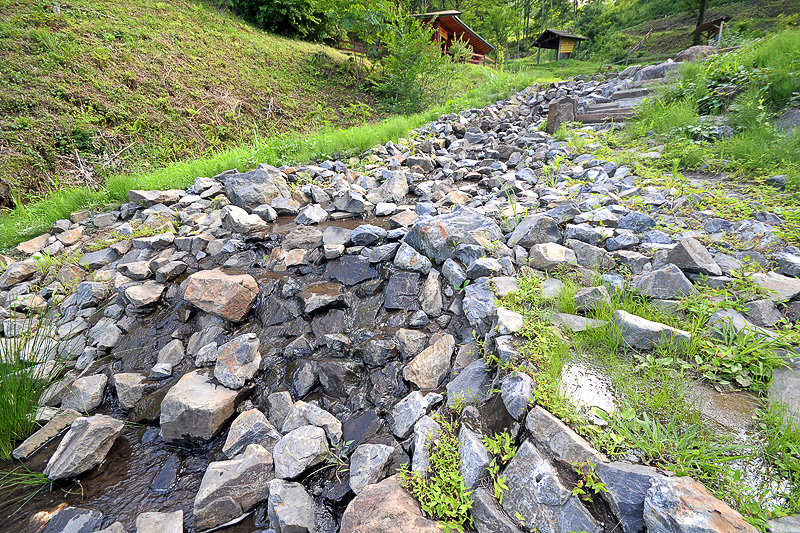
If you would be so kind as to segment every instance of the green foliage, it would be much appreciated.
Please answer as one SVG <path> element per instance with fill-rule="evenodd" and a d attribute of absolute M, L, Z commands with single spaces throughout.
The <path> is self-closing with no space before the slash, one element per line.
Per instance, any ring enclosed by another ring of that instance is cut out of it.
<path fill-rule="evenodd" d="M 419 502 L 422 509 L 429 515 L 438 519 L 445 530 L 462 531 L 473 523 L 469 511 L 472 506 L 471 491 L 466 486 L 460 471 L 460 457 L 458 453 L 458 438 L 459 424 L 455 412 L 444 415 L 435 415 L 434 418 L 441 428 L 440 435 L 426 443 L 431 453 L 428 476 L 410 470 L 407 465 L 399 472 L 405 486 Z"/>
<path fill-rule="evenodd" d="M 319 0 L 230 0 L 230 5 L 234 12 L 263 29 L 279 34 L 304 38 L 317 39 L 325 37 L 329 27 L 329 19 L 325 11 L 327 6 Z"/>
<path fill-rule="evenodd" d="M 29 501 L 39 493 L 46 490 L 52 490 L 53 482 L 42 473 L 30 470 L 22 464 L 0 472 L 0 511 L 10 514 L 16 513 Z"/>
<path fill-rule="evenodd" d="M 508 489 L 505 476 L 501 476 L 500 472 L 516 454 L 517 448 L 510 434 L 504 432 L 502 433 L 497 433 L 494 437 L 484 436 L 483 441 L 486 448 L 493 457 L 488 468 L 489 473 L 493 483 L 493 493 L 499 504 L 502 505 L 504 492 Z"/>
<path fill-rule="evenodd" d="M 604 484 L 599 479 L 595 472 L 595 464 L 588 460 L 577 463 L 573 463 L 573 467 L 575 471 L 579 476 L 579 480 L 577 484 L 572 490 L 572 494 L 578 496 L 585 501 L 591 502 L 595 496 L 608 491 Z"/>

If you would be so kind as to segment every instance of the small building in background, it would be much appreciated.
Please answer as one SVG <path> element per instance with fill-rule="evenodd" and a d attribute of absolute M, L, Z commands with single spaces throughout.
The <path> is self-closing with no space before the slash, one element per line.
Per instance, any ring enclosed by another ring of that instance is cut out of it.
<path fill-rule="evenodd" d="M 693 36 L 698 34 L 705 38 L 707 43 L 715 39 L 717 46 L 721 46 L 721 42 L 723 29 L 725 23 L 731 21 L 732 17 L 726 15 L 704 23 L 698 26 L 690 35 Z"/>
<path fill-rule="evenodd" d="M 563 31 L 548 28 L 539 36 L 533 44 L 541 53 L 541 49 L 551 49 L 557 51 L 556 60 L 574 58 L 579 60 L 580 42 L 588 39 L 579 35 L 573 34 Z"/>
<path fill-rule="evenodd" d="M 431 24 L 435 31 L 433 35 L 434 41 L 442 45 L 443 52 L 447 53 L 454 40 L 459 39 L 465 41 L 472 47 L 473 55 L 469 62 L 475 64 L 494 66 L 495 62 L 486 56 L 492 52 L 495 48 L 463 22 L 459 16 L 462 12 L 455 10 L 448 10 L 414 15 L 414 17 Z"/>

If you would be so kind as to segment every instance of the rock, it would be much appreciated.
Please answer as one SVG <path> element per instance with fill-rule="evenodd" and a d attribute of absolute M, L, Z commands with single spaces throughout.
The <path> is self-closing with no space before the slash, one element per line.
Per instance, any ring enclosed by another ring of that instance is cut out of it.
<path fill-rule="evenodd" d="M 67 507 L 54 512 L 45 526 L 41 529 L 36 529 L 40 533 L 92 533 L 98 530 L 103 520 L 103 513 L 94 510 L 90 510 L 72 507 Z"/>
<path fill-rule="evenodd" d="M 74 420 L 81 416 L 77 411 L 71 410 L 61 410 L 42 427 L 37 430 L 12 451 L 12 456 L 17 460 L 25 461 L 49 441 L 58 435 L 65 429 L 71 426 Z"/>
<path fill-rule="evenodd" d="M 441 288 L 440 273 L 433 268 L 428 274 L 420 292 L 420 304 L 423 312 L 427 315 L 433 317 L 437 317 L 442 314 L 443 305 L 443 301 Z"/>
<path fill-rule="evenodd" d="M 617 462 L 609 463 L 596 463 L 595 472 L 600 481 L 605 485 L 607 492 L 603 492 L 602 496 L 608 503 L 615 515 L 619 519 L 623 533 L 642 533 L 645 529 L 643 514 L 645 497 L 653 479 L 661 476 L 654 467 Z"/>
<path fill-rule="evenodd" d="M 745 315 L 756 324 L 760 326 L 770 327 L 774 327 L 783 319 L 783 315 L 779 312 L 772 301 L 768 299 L 762 299 L 745 303 L 744 306 L 746 308 Z"/>
<path fill-rule="evenodd" d="M 522 328 L 524 323 L 524 316 L 521 314 L 511 310 L 500 307 L 496 311 L 496 323 L 494 327 L 499 335 L 508 335 L 519 332 Z"/>
<path fill-rule="evenodd" d="M 119 407 L 125 410 L 133 409 L 137 403 L 144 396 L 147 386 L 144 382 L 145 378 L 142 374 L 136 373 L 119 373 L 114 375 L 113 381 L 117 395 Z"/>
<path fill-rule="evenodd" d="M 752 275 L 753 281 L 758 285 L 771 293 L 766 297 L 774 302 L 780 302 L 793 299 L 800 295 L 800 279 L 797 279 L 781 275 L 774 272 L 769 272 L 766 274 L 757 272 Z"/>
<path fill-rule="evenodd" d="M 474 525 L 477 533 L 523 533 L 497 504 L 493 494 L 483 487 L 478 487 L 472 494 L 473 505 L 470 511 L 474 521 Z"/>
<path fill-rule="evenodd" d="M 336 417 L 314 404 L 301 401 L 297 401 L 291 408 L 281 429 L 282 433 L 288 433 L 298 428 L 305 426 L 313 426 L 321 428 L 324 430 L 329 441 L 335 445 L 341 442 L 342 436 L 342 424 Z"/>
<path fill-rule="evenodd" d="M 300 483 L 290 482 L 279 479 L 274 479 L 269 482 L 268 513 L 271 528 L 277 533 L 312 533 L 316 532 L 315 521 L 314 502 Z"/>
<path fill-rule="evenodd" d="M 643 234 L 656 226 L 656 221 L 651 216 L 639 212 L 633 211 L 619 219 L 617 228 L 631 230 L 636 234 Z"/>
<path fill-rule="evenodd" d="M 584 439 L 569 427 L 542 407 L 537 405 L 531 409 L 526 418 L 525 425 L 538 449 L 544 451 L 553 459 L 562 463 L 568 469 L 574 464 L 589 461 L 593 464 L 597 464 L 606 460 L 604 456 L 596 450 Z"/>
<path fill-rule="evenodd" d="M 775 254 L 775 260 L 778 266 L 777 271 L 780 274 L 796 278 L 800 277 L 800 256 L 786 252 Z"/>
<path fill-rule="evenodd" d="M 578 113 L 578 99 L 571 96 L 565 96 L 552 100 L 549 105 L 547 119 L 546 132 L 551 135 L 558 131 L 562 124 L 569 122 L 573 122 L 577 119 Z"/>
<path fill-rule="evenodd" d="M 435 393 L 429 393 L 425 395 L 418 391 L 413 391 L 395 405 L 389 414 L 387 420 L 392 431 L 399 439 L 405 439 L 409 437 L 413 431 L 414 425 L 420 418 L 428 413 L 432 407 L 442 401 L 442 395 Z"/>
<path fill-rule="evenodd" d="M 407 531 L 417 533 L 442 533 L 437 522 L 424 518 L 417 502 L 402 486 L 399 476 L 392 476 L 377 484 L 368 486 L 350 502 L 343 515 L 341 522 L 340 533 L 396 533 L 402 531 Z"/>
<path fill-rule="evenodd" d="M 222 448 L 222 453 L 229 458 L 233 458 L 244 450 L 251 444 L 259 444 L 269 449 L 274 447 L 267 445 L 271 440 L 273 444 L 282 437 L 277 429 L 270 423 L 262 412 L 254 408 L 240 414 L 231 425 L 225 443 Z"/>
<path fill-rule="evenodd" d="M 521 421 L 527 412 L 530 405 L 534 398 L 534 393 L 535 385 L 533 379 L 528 375 L 521 372 L 515 371 L 504 378 L 501 385 L 501 397 L 508 413 L 517 421 Z"/>
<path fill-rule="evenodd" d="M 233 322 L 239 322 L 248 314 L 259 292 L 255 279 L 249 275 L 234 275 L 226 274 L 218 269 L 199 271 L 190 276 L 186 286 L 185 299 L 198 308 L 211 314 Z"/>
<path fill-rule="evenodd" d="M 350 239 L 355 246 L 369 246 L 381 240 L 386 238 L 387 231 L 385 229 L 369 224 L 364 224 L 355 228 L 350 235 Z"/>
<path fill-rule="evenodd" d="M 795 533 L 800 531 L 800 515 L 795 514 L 795 515 L 772 519 L 767 521 L 768 530 L 772 533 Z"/>
<path fill-rule="evenodd" d="M 148 512 L 140 514 L 136 520 L 137 533 L 183 533 L 183 511 L 179 510 L 172 512 L 165 513 L 157 512 Z"/>
<path fill-rule="evenodd" d="M 416 423 L 414 427 L 413 446 L 413 455 L 411 465 L 411 470 L 418 473 L 423 476 L 427 476 L 429 468 L 430 462 L 431 443 L 436 441 L 439 437 L 441 433 L 441 426 L 432 418 L 426 415 L 421 418 Z"/>
<path fill-rule="evenodd" d="M 328 262 L 325 272 L 325 278 L 331 280 L 337 281 L 347 286 L 352 286 L 367 280 L 377 278 L 378 274 L 377 270 L 371 266 L 368 260 L 361 256 L 347 255 L 336 261 L 332 261 Z"/>
<path fill-rule="evenodd" d="M 419 307 L 418 299 L 420 282 L 420 275 L 415 272 L 398 272 L 391 275 L 388 280 L 384 290 L 384 307 L 388 310 L 417 310 Z"/>
<path fill-rule="evenodd" d="M 745 521 L 740 514 L 710 494 L 703 484 L 689 477 L 659 477 L 654 479 L 644 501 L 644 521 L 648 532 L 657 533 L 703 533 L 708 532 L 745 533 L 755 533 L 757 529 Z"/>
<path fill-rule="evenodd" d="M 285 234 L 281 246 L 282 249 L 288 251 L 300 249 L 301 250 L 314 250 L 323 244 L 323 234 L 319 229 L 307 226 L 297 226 Z"/>
<path fill-rule="evenodd" d="M 437 264 L 441 264 L 447 259 L 453 257 L 457 244 L 481 244 L 482 242 L 503 241 L 504 238 L 499 226 L 475 209 L 467 206 L 459 206 L 451 212 L 432 217 L 420 217 L 411 228 L 404 241 Z"/>
<path fill-rule="evenodd" d="M 454 287 L 463 287 L 466 280 L 466 274 L 463 268 L 454 259 L 447 259 L 442 266 L 442 272 L 444 276 L 450 283 Z"/>
<path fill-rule="evenodd" d="M 186 374 L 174 385 L 170 388 L 161 403 L 160 424 L 160 437 L 167 441 L 200 440 L 209 440 L 218 433 L 233 414 L 238 395 L 236 391 L 214 383 L 209 375 L 196 370 Z"/>
<path fill-rule="evenodd" d="M 408 181 L 404 173 L 398 172 L 394 172 L 379 188 L 368 195 L 368 199 L 374 203 L 387 202 L 401 203 L 404 198 L 408 193 L 409 190 Z"/>
<path fill-rule="evenodd" d="M 239 389 L 243 387 L 245 382 L 253 378 L 261 363 L 261 356 L 258 351 L 261 343 L 255 333 L 249 333 L 237 337 L 219 348 L 214 371 L 214 376 L 220 384 L 231 389 Z"/>
<path fill-rule="evenodd" d="M 787 134 L 794 134 L 800 127 L 800 111 L 796 108 L 788 108 L 775 120 L 775 127 Z"/>
<path fill-rule="evenodd" d="M 323 462 L 328 456 L 328 449 L 325 431 L 318 427 L 308 425 L 293 430 L 280 439 L 274 448 L 275 476 L 281 479 L 294 479 L 310 468 Z"/>
<path fill-rule="evenodd" d="M 215 528 L 240 517 L 268 498 L 270 480 L 274 477 L 272 465 L 273 459 L 269 451 L 257 444 L 250 444 L 242 455 L 235 459 L 210 463 L 203 477 L 194 502 L 194 531 L 203 531 Z"/>
<path fill-rule="evenodd" d="M 561 326 L 566 328 L 570 331 L 577 332 L 604 327 L 608 325 L 608 321 L 592 319 L 581 316 L 564 313 L 553 313 L 552 316 L 553 324 L 557 326 Z"/>
<path fill-rule="evenodd" d="M 157 363 L 168 363 L 173 366 L 177 366 L 181 362 L 185 355 L 185 350 L 182 341 L 179 339 L 173 339 L 160 350 L 157 357 Z"/>
<path fill-rule="evenodd" d="M 473 280 L 483 277 L 491 277 L 503 272 L 503 268 L 499 261 L 496 259 L 488 257 L 482 257 L 472 262 L 466 272 L 468 279 Z"/>
<path fill-rule="evenodd" d="M 245 173 L 234 174 L 224 180 L 226 195 L 232 204 L 241 208 L 251 210 L 263 204 L 269 204 L 274 198 L 281 197 L 290 199 L 292 195 L 282 172 L 268 164 L 260 164 L 255 170 Z"/>
<path fill-rule="evenodd" d="M 463 424 L 459 430 L 458 441 L 458 452 L 460 460 L 459 470 L 464 479 L 465 486 L 469 489 L 475 488 L 479 481 L 489 476 L 487 469 L 491 461 L 491 456 L 482 441 L 482 437 L 469 429 Z"/>
<path fill-rule="evenodd" d="M 162 284 L 152 281 L 148 281 L 144 283 L 131 286 L 125 289 L 124 294 L 127 301 L 136 308 L 143 308 L 155 305 L 160 299 L 166 287 Z"/>
<path fill-rule="evenodd" d="M 287 390 L 270 394 L 267 399 L 268 409 L 268 421 L 276 428 L 282 428 L 286 418 L 293 405 L 291 394 Z"/>
<path fill-rule="evenodd" d="M 633 277 L 630 284 L 631 290 L 638 292 L 642 295 L 657 299 L 678 299 L 696 291 L 692 284 L 676 265 L 669 264 L 662 268 Z"/>
<path fill-rule="evenodd" d="M 580 531 L 590 533 L 598 533 L 602 530 L 578 499 L 561 481 L 555 469 L 540 453 L 530 441 L 525 441 L 518 450 L 516 455 L 510 462 L 503 473 L 508 489 L 504 495 L 502 507 L 512 517 L 527 528 L 536 527 L 541 533 L 548 533 Z"/>
<path fill-rule="evenodd" d="M 108 379 L 105 374 L 95 374 L 97 375 L 81 377 L 75 380 L 70 388 L 68 395 L 63 400 L 61 405 L 62 409 L 70 409 L 84 413 L 89 413 L 99 406 L 102 402 L 103 395 Z"/>
<path fill-rule="evenodd" d="M 449 371 L 451 359 L 455 348 L 455 340 L 452 335 L 446 334 L 415 357 L 405 368 L 403 374 L 404 378 L 413 383 L 421 389 L 432 389 L 436 388 Z"/>
<path fill-rule="evenodd" d="M 403 241 L 400 245 L 394 258 L 394 265 L 402 269 L 414 271 L 426 275 L 431 271 L 432 265 L 431 261 L 426 257 L 418 252 L 411 246 Z"/>
<path fill-rule="evenodd" d="M 468 403 L 481 404 L 486 400 L 491 383 L 491 373 L 484 360 L 480 359 L 471 363 L 465 368 L 450 382 L 446 385 L 447 395 L 447 405 L 450 407 L 454 406 L 458 398 L 460 398 Z"/>
<path fill-rule="evenodd" d="M 129 190 L 127 196 L 129 201 L 142 207 L 146 208 L 151 207 L 157 204 L 171 205 L 178 202 L 184 191 L 172 189 L 174 190 L 166 190 L 162 191 L 154 190 L 147 191 L 143 190 Z"/>
<path fill-rule="evenodd" d="M 793 414 L 796 418 L 800 419 L 800 358 L 789 359 L 789 366 L 773 369 L 772 380 L 768 393 L 769 400 L 772 402 L 781 403 L 787 407 L 787 411 Z"/>
<path fill-rule="evenodd" d="M 467 286 L 464 291 L 465 295 L 462 302 L 463 311 L 470 325 L 477 330 L 480 335 L 485 335 L 491 329 L 496 311 L 495 302 L 495 296 L 490 284 L 489 278 L 483 278 Z"/>
<path fill-rule="evenodd" d="M 683 62 L 693 62 L 711 55 L 717 50 L 714 46 L 702 45 L 694 45 L 676 54 L 674 60 L 676 63 Z"/>
<path fill-rule="evenodd" d="M 355 494 L 359 494 L 369 485 L 377 483 L 384 475 L 391 456 L 394 450 L 393 447 L 381 444 L 362 444 L 356 448 L 350 459 L 349 483 L 351 488 Z"/>
<path fill-rule="evenodd" d="M 1 276 L 0 277 L 0 288 L 6 289 L 31 278 L 37 271 L 37 264 L 32 260 L 27 260 L 9 264 Z"/>
<path fill-rule="evenodd" d="M 622 310 L 616 310 L 612 315 L 614 324 L 619 329 L 624 341 L 634 349 L 649 350 L 663 343 L 688 345 L 691 339 L 691 333 L 659 323 L 650 321 Z"/>
<path fill-rule="evenodd" d="M 92 469 L 101 464 L 118 436 L 124 427 L 123 422 L 107 415 L 95 415 L 87 418 L 83 417 L 75 419 L 66 435 L 59 444 L 58 448 L 50 458 L 44 470 L 44 475 L 53 480 L 76 476 Z"/>
<path fill-rule="evenodd" d="M 537 244 L 554 243 L 560 241 L 562 237 L 557 224 L 555 220 L 548 216 L 540 214 L 535 214 L 527 217 L 522 220 L 508 237 L 506 244 L 510 247 L 519 245 L 525 248 L 529 248 Z"/>
<path fill-rule="evenodd" d="M 589 288 L 579 289 L 574 296 L 574 301 L 578 312 L 594 311 L 611 306 L 611 300 L 605 286 L 599 286 Z"/>
<path fill-rule="evenodd" d="M 685 238 L 674 248 L 667 253 L 667 261 L 686 271 L 699 273 L 714 276 L 718 276 L 722 275 L 722 270 L 713 259 L 707 249 L 698 241 L 692 238 Z"/>
<path fill-rule="evenodd" d="M 530 250 L 530 266 L 540 270 L 549 271 L 561 266 L 572 265 L 577 265 L 577 259 L 574 251 L 570 249 L 555 243 L 546 243 L 532 246 Z"/>
<path fill-rule="evenodd" d="M 326 221 L 328 217 L 328 213 L 318 204 L 310 204 L 302 209 L 294 220 L 296 224 L 307 225 L 319 224 Z"/>
<path fill-rule="evenodd" d="M 613 269 L 616 263 L 612 255 L 603 249 L 581 241 L 573 240 L 568 243 L 570 248 L 574 251 L 578 265 L 595 270 L 605 271 Z"/>
<path fill-rule="evenodd" d="M 251 232 L 262 231 L 268 229 L 268 225 L 258 214 L 249 214 L 243 209 L 234 205 L 228 205 L 222 208 L 220 217 L 221 217 L 222 226 L 230 232 L 246 234 Z"/>

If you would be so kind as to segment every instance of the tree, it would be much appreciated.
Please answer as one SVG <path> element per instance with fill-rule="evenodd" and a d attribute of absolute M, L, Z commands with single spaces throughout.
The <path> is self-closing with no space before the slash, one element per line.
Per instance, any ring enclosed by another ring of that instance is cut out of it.
<path fill-rule="evenodd" d="M 705 15 L 707 0 L 700 0 L 700 5 L 699 14 L 696 26 L 696 32 L 703 23 Z M 701 36 L 699 32 L 695 33 L 693 43 L 695 45 L 699 45 L 701 42 Z"/>

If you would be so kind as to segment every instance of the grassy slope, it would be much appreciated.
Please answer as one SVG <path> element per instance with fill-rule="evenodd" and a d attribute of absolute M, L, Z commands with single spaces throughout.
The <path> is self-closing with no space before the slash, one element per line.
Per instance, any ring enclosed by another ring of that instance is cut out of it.
<path fill-rule="evenodd" d="M 83 164 L 95 167 L 93 182 L 120 171 L 141 171 L 252 140 L 256 131 L 262 135 L 290 130 L 305 132 L 324 120 L 340 125 L 356 123 L 354 103 L 368 100 L 356 90 L 355 70 L 345 56 L 328 47 L 276 37 L 246 25 L 233 16 L 197 0 L 173 0 L 168 3 L 148 0 L 74 0 L 55 13 L 50 0 L 0 0 L 0 177 L 10 182 L 17 193 L 28 195 L 86 181 L 75 154 L 76 149 Z"/>
<path fill-rule="evenodd" d="M 750 0 L 721 4 L 711 0 L 705 16 L 706 22 L 728 14 L 734 18 L 727 25 L 727 35 L 732 31 L 774 31 L 778 15 L 788 15 L 800 13 L 800 3 L 796 0 L 761 0 L 757 2 Z M 652 29 L 652 34 L 638 55 L 645 57 L 660 55 L 673 54 L 692 46 L 692 38 L 689 34 L 695 29 L 697 13 L 683 13 L 650 21 L 648 21 L 620 31 L 640 39 Z M 725 28 L 722 34 L 726 35 Z"/>

